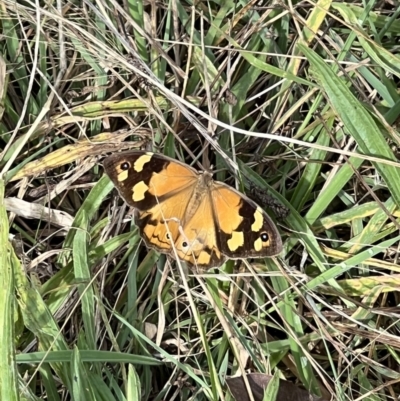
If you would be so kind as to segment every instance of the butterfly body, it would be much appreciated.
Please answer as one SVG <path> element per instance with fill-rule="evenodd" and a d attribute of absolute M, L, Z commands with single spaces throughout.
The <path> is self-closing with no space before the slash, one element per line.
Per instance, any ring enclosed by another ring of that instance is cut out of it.
<path fill-rule="evenodd" d="M 125 201 L 134 208 L 135 222 L 147 246 L 185 261 L 192 267 L 203 269 L 220 266 L 227 258 L 236 259 L 254 257 L 274 256 L 282 251 L 282 243 L 279 233 L 270 217 L 256 204 L 244 195 L 224 183 L 213 180 L 209 172 L 199 172 L 187 165 L 163 155 L 142 151 L 129 151 L 107 157 L 104 162 L 104 168 Z"/>

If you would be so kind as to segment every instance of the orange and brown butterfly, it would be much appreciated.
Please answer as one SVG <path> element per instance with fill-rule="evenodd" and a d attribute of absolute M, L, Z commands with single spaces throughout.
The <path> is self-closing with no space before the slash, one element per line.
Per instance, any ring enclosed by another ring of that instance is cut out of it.
<path fill-rule="evenodd" d="M 176 252 L 179 259 L 188 263 L 191 268 L 202 270 L 221 266 L 227 258 L 234 259 L 269 257 L 279 254 L 282 249 L 282 241 L 279 233 L 271 218 L 254 202 L 230 186 L 212 179 L 212 174 L 208 172 L 199 172 L 187 165 L 164 155 L 143 151 L 130 151 L 111 155 L 104 160 L 105 171 L 112 181 L 123 199 L 134 208 L 135 222 L 147 246 L 156 250 L 174 257 Z"/>

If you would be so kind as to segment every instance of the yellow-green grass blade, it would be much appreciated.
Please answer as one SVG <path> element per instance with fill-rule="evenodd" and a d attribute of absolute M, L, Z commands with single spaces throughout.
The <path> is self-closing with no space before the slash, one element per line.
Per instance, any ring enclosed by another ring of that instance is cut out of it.
<path fill-rule="evenodd" d="M 87 229 L 88 223 L 84 210 L 81 215 L 81 221 L 80 228 L 76 230 L 73 242 L 73 262 L 75 278 L 79 282 L 78 287 L 78 291 L 80 295 L 80 299 L 82 306 L 82 313 L 86 343 L 89 349 L 95 349 L 96 347 L 95 314 L 95 296 L 91 280 L 91 274 L 88 262 L 88 237 Z"/>
<path fill-rule="evenodd" d="M 129 365 L 128 378 L 127 399 L 127 400 L 132 401 L 140 401 L 141 399 L 141 384 L 140 379 L 133 365 Z"/>
<path fill-rule="evenodd" d="M 280 376 L 279 370 L 276 370 L 272 378 L 269 382 L 267 386 L 264 391 L 263 401 L 276 401 L 278 396 L 278 393 L 280 385 L 279 374 Z"/>
<path fill-rule="evenodd" d="M 91 350 L 80 350 L 80 359 L 84 362 L 92 363 L 96 362 L 103 363 L 125 363 L 144 366 L 160 366 L 164 363 L 152 357 L 122 352 L 111 351 Z M 16 356 L 17 363 L 22 364 L 22 363 L 37 364 L 41 362 L 51 363 L 56 362 L 70 362 L 72 357 L 72 350 L 66 350 L 64 351 L 54 351 L 46 352 L 42 351 L 38 352 L 22 353 Z"/>
<path fill-rule="evenodd" d="M 14 265 L 11 256 L 14 252 L 9 241 L 9 230 L 8 219 L 4 204 L 4 192 L 5 190 L 4 181 L 0 178 L 0 373 L 0 400 L 19 400 L 17 388 L 17 380 L 14 343 L 15 339 L 14 332 L 14 319 L 15 307 L 13 269 Z"/>
<path fill-rule="evenodd" d="M 329 229 L 338 225 L 350 223 L 354 219 L 363 219 L 369 217 L 373 215 L 381 209 L 377 202 L 367 202 L 360 205 L 355 205 L 349 209 L 336 213 L 328 215 L 323 218 L 316 220 L 313 225 L 313 231 L 318 232 Z"/>
<path fill-rule="evenodd" d="M 73 379 L 72 392 L 74 401 L 95 401 L 96 399 L 88 377 L 89 373 L 85 366 L 80 357 L 80 352 L 76 346 L 71 356 L 71 376 Z"/>

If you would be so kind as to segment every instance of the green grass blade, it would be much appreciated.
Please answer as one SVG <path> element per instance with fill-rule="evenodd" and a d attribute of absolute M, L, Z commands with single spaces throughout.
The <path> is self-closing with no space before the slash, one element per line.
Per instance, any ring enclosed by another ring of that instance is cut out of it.
<path fill-rule="evenodd" d="M 135 369 L 132 365 L 129 365 L 128 379 L 127 400 L 128 401 L 140 401 L 141 399 L 141 384 L 140 379 Z"/>
<path fill-rule="evenodd" d="M 71 376 L 73 379 L 73 388 L 72 392 L 74 401 L 95 401 L 96 399 L 94 395 L 93 390 L 90 384 L 88 376 L 88 371 L 82 361 L 80 357 L 80 351 L 76 346 L 72 354 L 71 367 Z"/>
<path fill-rule="evenodd" d="M 91 281 L 91 274 L 88 262 L 88 237 L 87 228 L 88 224 L 84 210 L 81 214 L 81 220 L 80 229 L 77 229 L 73 241 L 73 259 L 75 278 L 83 284 L 78 284 L 78 290 L 81 298 L 85 337 L 89 349 L 96 349 L 95 318 L 95 297 Z"/>
<path fill-rule="evenodd" d="M 13 261 L 10 257 L 14 252 L 8 238 L 9 232 L 8 219 L 4 204 L 4 192 L 5 190 L 4 181 L 0 178 L 0 373 L 0 399 L 13 401 L 19 399 L 17 388 L 17 372 L 15 366 L 15 354 L 14 343 L 15 339 L 14 332 L 14 326 L 15 300 L 14 296 Z"/>

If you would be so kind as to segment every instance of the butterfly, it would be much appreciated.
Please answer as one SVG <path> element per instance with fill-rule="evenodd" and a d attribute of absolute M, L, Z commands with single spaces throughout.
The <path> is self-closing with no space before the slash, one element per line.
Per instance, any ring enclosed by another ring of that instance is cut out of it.
<path fill-rule="evenodd" d="M 228 259 L 236 259 L 270 257 L 277 255 L 282 251 L 282 239 L 272 219 L 254 201 L 226 184 L 213 180 L 211 173 L 206 171 L 200 172 L 188 165 L 163 155 L 139 150 L 114 154 L 105 158 L 103 164 L 105 171 L 127 204 L 134 208 L 134 217 L 141 236 L 148 247 L 186 262 L 191 269 L 204 270 L 220 266 Z"/>

